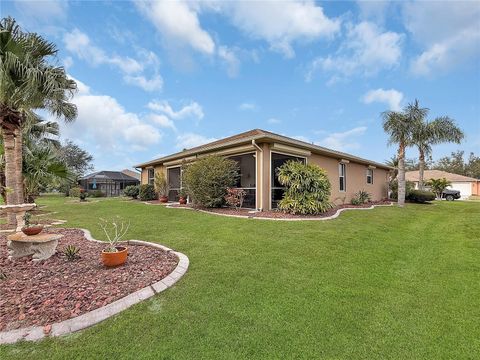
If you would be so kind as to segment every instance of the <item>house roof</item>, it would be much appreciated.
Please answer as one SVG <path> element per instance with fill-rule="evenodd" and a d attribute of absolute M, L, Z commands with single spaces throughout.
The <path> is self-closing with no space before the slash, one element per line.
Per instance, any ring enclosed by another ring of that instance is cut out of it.
<path fill-rule="evenodd" d="M 349 154 L 295 139 L 260 129 L 253 129 L 248 131 L 215 141 L 189 149 L 143 163 L 134 166 L 141 168 L 154 165 L 159 165 L 165 162 L 179 159 L 185 157 L 209 152 L 222 149 L 250 143 L 254 140 L 257 141 L 273 141 L 304 149 L 320 154 L 333 157 L 350 160 L 361 163 L 372 165 L 386 169 L 394 169 L 382 163 L 372 161 Z"/>
<path fill-rule="evenodd" d="M 109 180 L 122 181 L 138 181 L 138 179 L 134 177 L 128 175 L 122 172 L 118 171 L 100 171 L 98 172 L 92 173 L 80 178 L 80 180 L 101 179 Z"/>
<path fill-rule="evenodd" d="M 480 181 L 480 179 L 476 179 L 474 178 L 461 175 L 447 172 L 439 170 L 424 170 L 424 180 L 435 179 L 440 179 L 444 178 L 451 182 L 465 182 Z M 419 182 L 419 171 L 409 171 L 404 174 L 407 181 Z"/>
<path fill-rule="evenodd" d="M 123 169 L 125 170 L 120 171 L 124 174 L 132 177 L 138 180 L 140 180 L 141 176 L 139 172 L 128 169 Z"/>

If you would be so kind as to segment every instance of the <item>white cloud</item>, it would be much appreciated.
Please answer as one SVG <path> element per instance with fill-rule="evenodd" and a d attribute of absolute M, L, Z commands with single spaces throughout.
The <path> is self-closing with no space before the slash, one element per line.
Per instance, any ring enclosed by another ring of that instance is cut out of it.
<path fill-rule="evenodd" d="M 215 43 L 209 34 L 201 28 L 197 13 L 188 3 L 181 1 L 144 1 L 135 3 L 144 15 L 151 21 L 161 34 L 164 39 L 171 45 L 175 43 L 183 43 L 188 45 L 199 52 L 211 55 L 215 52 Z"/>
<path fill-rule="evenodd" d="M 270 124 L 277 124 L 281 123 L 281 120 L 280 120 L 276 118 L 270 118 L 266 121 Z"/>
<path fill-rule="evenodd" d="M 215 138 L 209 138 L 199 134 L 191 133 L 186 133 L 177 136 L 176 147 L 179 149 L 187 149 L 218 140 Z"/>
<path fill-rule="evenodd" d="M 168 101 L 153 101 L 148 103 L 147 107 L 152 110 L 157 111 L 164 114 L 173 119 L 181 119 L 191 117 L 199 119 L 203 119 L 204 115 L 202 107 L 196 102 L 191 102 L 183 107 L 177 111 L 173 110 L 172 106 L 170 105 Z"/>
<path fill-rule="evenodd" d="M 68 70 L 74 63 L 74 61 L 72 57 L 68 56 L 63 59 L 62 63 L 65 69 Z"/>
<path fill-rule="evenodd" d="M 388 8 L 391 3 L 389 0 L 382 0 L 370 1 L 360 0 L 356 2 L 359 8 L 360 16 L 362 19 L 375 21 L 373 22 L 384 24 L 385 18 Z"/>
<path fill-rule="evenodd" d="M 360 126 L 362 127 L 357 127 L 344 132 L 340 132 L 332 133 L 320 141 L 318 145 L 340 151 L 347 151 L 357 149 L 361 146 L 356 140 L 357 138 L 365 133 L 368 128 L 364 126 Z"/>
<path fill-rule="evenodd" d="M 148 92 L 154 91 L 157 90 L 161 90 L 163 86 L 163 80 L 161 76 L 160 75 L 156 75 L 154 76 L 150 79 L 145 78 L 145 76 L 132 76 L 128 75 L 124 77 L 124 79 L 128 84 L 132 85 L 137 86 Z"/>
<path fill-rule="evenodd" d="M 242 111 L 252 111 L 257 110 L 257 105 L 254 103 L 248 102 L 246 102 L 239 105 L 238 109 Z"/>
<path fill-rule="evenodd" d="M 138 52 L 142 59 L 141 61 L 128 57 L 123 57 L 116 55 L 107 54 L 104 50 L 99 47 L 92 44 L 89 36 L 78 29 L 74 29 L 64 35 L 63 40 L 67 49 L 81 59 L 93 66 L 97 66 L 107 64 L 118 68 L 123 74 L 124 81 L 131 85 L 137 86 L 146 91 L 162 90 L 163 84 L 163 79 L 158 73 L 157 69 L 159 61 L 156 55 L 152 52 L 141 49 Z M 154 71 L 152 78 L 147 78 L 144 73 L 147 67 L 153 67 Z"/>
<path fill-rule="evenodd" d="M 260 1 L 256 2 L 246 1 L 224 2 L 220 3 L 220 9 L 230 17 L 233 24 L 247 34 L 256 39 L 261 39 L 267 41 L 270 45 L 272 50 L 278 51 L 282 53 L 287 57 L 293 57 L 295 54 L 291 44 L 296 41 L 307 41 L 322 38 L 330 38 L 340 30 L 340 20 L 328 18 L 323 12 L 323 8 L 317 5 L 314 1 L 306 0 L 292 0 L 290 1 Z"/>
<path fill-rule="evenodd" d="M 389 69 L 394 67 L 399 63 L 402 52 L 401 48 L 403 35 L 395 32 L 389 31 L 383 32 L 373 23 L 364 21 L 356 25 L 348 25 L 346 39 L 342 44 L 336 54 L 325 57 L 319 57 L 312 61 L 306 75 L 306 80 L 310 81 L 315 73 L 320 70 L 334 74 L 328 82 L 331 84 L 343 78 L 356 74 L 361 74 L 365 76 L 372 75 L 383 69 Z"/>
<path fill-rule="evenodd" d="M 225 65 L 227 69 L 227 73 L 229 77 L 234 77 L 238 76 L 240 65 L 240 61 L 235 53 L 235 51 L 225 46 L 220 46 L 218 49 L 218 55 Z"/>
<path fill-rule="evenodd" d="M 15 7 L 25 14 L 30 16 L 36 19 L 44 20 L 64 18 L 67 16 L 68 6 L 68 2 L 63 0 L 49 0 L 35 1 L 15 0 Z"/>
<path fill-rule="evenodd" d="M 107 153 L 112 152 L 117 153 L 123 151 L 126 145 L 136 149 L 145 149 L 146 146 L 156 144 L 161 138 L 161 133 L 154 127 L 150 125 L 136 114 L 127 111 L 119 104 L 115 98 L 107 95 L 99 95 L 93 94 L 87 85 L 76 79 L 78 90 L 72 101 L 78 107 L 78 116 L 75 122 L 71 124 L 62 124 L 62 136 L 96 147 L 100 148 Z"/>
<path fill-rule="evenodd" d="M 480 3 L 475 1 L 437 2 L 408 2 L 403 5 L 403 13 L 405 26 L 413 36 L 414 40 L 425 48 L 423 52 L 412 60 L 411 67 L 412 72 L 417 75 L 429 75 L 439 70 L 444 71 L 463 63 L 473 60 L 478 62 L 480 54 L 480 27 L 479 23 L 480 15 Z"/>
<path fill-rule="evenodd" d="M 401 103 L 403 99 L 403 93 L 398 91 L 394 89 L 385 90 L 381 88 L 375 90 L 371 90 L 366 93 L 362 99 L 365 104 L 369 104 L 373 102 L 380 102 L 385 103 L 389 105 L 389 109 L 393 111 L 397 111 L 401 110 Z"/>
<path fill-rule="evenodd" d="M 174 130 L 176 130 L 176 128 L 173 121 L 166 116 L 162 114 L 151 114 L 148 116 L 150 120 L 162 127 L 166 128 L 170 128 Z"/>

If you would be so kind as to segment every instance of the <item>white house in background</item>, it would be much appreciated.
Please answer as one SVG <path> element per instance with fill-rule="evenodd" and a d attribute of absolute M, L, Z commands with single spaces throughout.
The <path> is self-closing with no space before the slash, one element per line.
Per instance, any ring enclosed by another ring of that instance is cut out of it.
<path fill-rule="evenodd" d="M 424 170 L 424 181 L 426 182 L 431 179 L 440 179 L 444 178 L 451 182 L 451 189 L 460 191 L 461 198 L 465 199 L 473 195 L 480 195 L 480 179 L 477 179 L 461 175 L 438 170 Z M 405 176 L 407 181 L 415 182 L 415 188 L 418 188 L 419 175 L 419 171 L 408 171 Z"/>

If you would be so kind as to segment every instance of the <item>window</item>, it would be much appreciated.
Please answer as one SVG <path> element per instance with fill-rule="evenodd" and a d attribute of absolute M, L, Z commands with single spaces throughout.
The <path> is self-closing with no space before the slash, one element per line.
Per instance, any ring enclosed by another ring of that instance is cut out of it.
<path fill-rule="evenodd" d="M 256 208 L 256 161 L 254 152 L 248 154 L 238 155 L 229 157 L 229 159 L 236 161 L 238 165 L 239 169 L 239 176 L 235 185 L 235 187 L 243 189 L 246 193 L 246 195 L 243 203 L 243 207 L 248 208 Z"/>
<path fill-rule="evenodd" d="M 149 168 L 148 171 L 148 184 L 153 185 L 154 183 L 154 170 L 153 168 Z"/>
<path fill-rule="evenodd" d="M 367 184 L 373 184 L 373 169 L 367 169 L 366 172 L 366 178 Z"/>
<path fill-rule="evenodd" d="M 181 188 L 181 167 L 175 167 L 173 168 L 168 168 L 167 171 L 167 175 L 168 181 L 169 191 L 168 195 L 169 201 L 178 201 L 179 197 L 179 192 Z"/>
<path fill-rule="evenodd" d="M 346 191 L 346 164 L 342 163 L 340 163 L 339 166 L 339 190 L 342 191 Z"/>
<path fill-rule="evenodd" d="M 305 164 L 306 160 L 305 158 L 287 155 L 272 152 L 271 155 L 271 204 L 272 208 L 276 208 L 279 202 L 283 197 L 285 189 L 280 183 L 278 179 L 278 168 L 288 161 L 292 160 L 301 162 Z"/>

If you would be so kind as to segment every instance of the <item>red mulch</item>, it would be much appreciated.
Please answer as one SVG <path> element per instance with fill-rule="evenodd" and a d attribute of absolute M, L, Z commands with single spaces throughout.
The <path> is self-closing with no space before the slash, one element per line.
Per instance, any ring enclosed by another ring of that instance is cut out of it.
<path fill-rule="evenodd" d="M 43 231 L 51 233 L 60 233 L 65 235 L 59 242 L 56 254 L 42 262 L 34 263 L 29 256 L 10 261 L 7 257 L 6 235 L 0 235 L 0 332 L 34 325 L 43 326 L 68 319 L 103 306 L 160 280 L 172 272 L 178 263 L 177 257 L 173 254 L 157 248 L 130 244 L 127 262 L 123 265 L 115 268 L 105 268 L 99 256 L 105 244 L 85 240 L 82 230 L 74 229 L 66 229 L 50 228 Z M 80 258 L 70 263 L 60 252 L 70 243 L 78 247 Z M 1 272 L 7 277 L 2 280 Z"/>
<path fill-rule="evenodd" d="M 234 215 L 247 217 L 254 218 L 252 217 L 261 218 L 272 218 L 295 219 L 320 218 L 328 217 L 334 215 L 339 209 L 348 208 L 367 208 L 373 205 L 388 205 L 392 202 L 388 201 L 375 201 L 377 202 L 372 202 L 361 205 L 353 205 L 349 204 L 341 205 L 335 207 L 321 214 L 315 215 L 295 215 L 286 213 L 276 210 L 270 210 L 268 211 L 249 213 L 253 210 L 245 209 L 238 209 L 223 207 L 225 208 L 207 208 L 201 210 L 203 210 L 215 213 L 227 215 Z M 173 206 L 176 207 L 181 207 L 179 206 Z"/>

